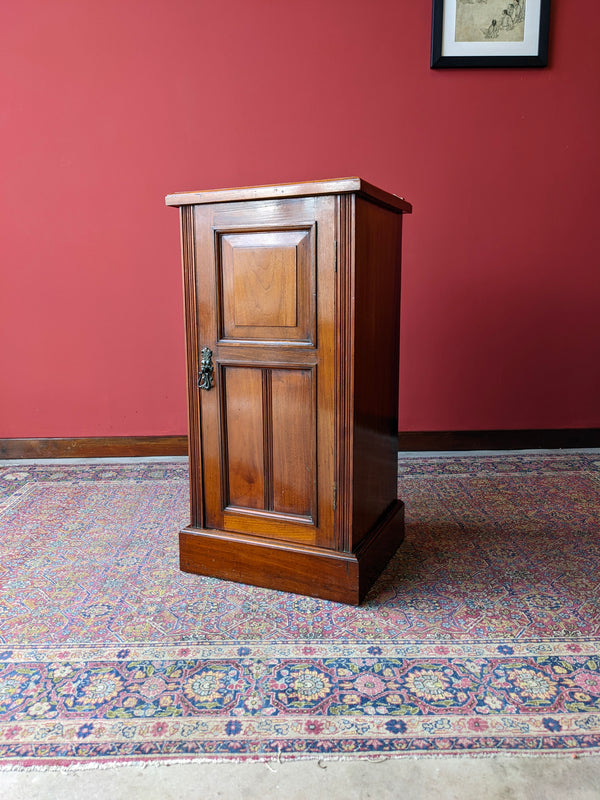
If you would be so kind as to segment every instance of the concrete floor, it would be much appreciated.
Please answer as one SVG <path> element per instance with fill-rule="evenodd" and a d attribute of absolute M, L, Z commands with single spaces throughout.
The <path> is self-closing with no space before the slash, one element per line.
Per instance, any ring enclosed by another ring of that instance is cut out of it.
<path fill-rule="evenodd" d="M 237 764 L 222 763 L 212 764 L 198 763 L 62 772 L 0 772 L 0 799 L 5 800 L 186 800 L 266 800 L 271 797 L 286 800 L 387 800 L 395 797 L 404 800 L 559 800 L 600 800 L 600 757 L 511 757 L 465 758 L 403 758 L 376 762 L 358 761 L 341 762 L 325 761 L 308 761 Z"/>

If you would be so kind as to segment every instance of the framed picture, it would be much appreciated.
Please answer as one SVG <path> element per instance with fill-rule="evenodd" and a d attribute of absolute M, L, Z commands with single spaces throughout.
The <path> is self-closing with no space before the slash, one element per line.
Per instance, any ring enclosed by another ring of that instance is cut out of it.
<path fill-rule="evenodd" d="M 480 67 L 543 67 L 547 65 L 550 0 L 433 0 L 431 68 Z"/>

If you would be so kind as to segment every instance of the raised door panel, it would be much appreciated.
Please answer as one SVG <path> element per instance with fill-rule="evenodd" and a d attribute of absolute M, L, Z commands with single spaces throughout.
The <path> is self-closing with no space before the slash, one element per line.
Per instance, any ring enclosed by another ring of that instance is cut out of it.
<path fill-rule="evenodd" d="M 316 410 L 312 369 L 278 369 L 232 366 L 221 366 L 222 420 L 223 495 L 225 511 L 246 513 L 258 510 L 296 517 L 298 522 L 314 523 L 316 504 L 314 494 L 317 473 L 316 456 Z"/>
<path fill-rule="evenodd" d="M 199 414 L 202 439 L 203 507 L 202 527 L 327 547 L 334 547 L 334 454 L 335 384 L 334 351 L 335 284 L 334 199 L 326 197 L 198 207 L 195 211 L 196 292 L 198 316 L 198 351 L 207 346 L 213 353 L 215 387 L 199 393 Z"/>
<path fill-rule="evenodd" d="M 217 243 L 217 271 L 220 282 L 220 340 L 232 340 L 314 343 L 315 314 L 314 309 L 315 262 L 314 251 L 314 229 L 299 229 L 286 230 L 254 231 L 224 233 L 219 235 Z"/>
<path fill-rule="evenodd" d="M 271 440 L 272 448 L 272 506 L 274 511 L 286 514 L 294 514 L 315 521 L 316 513 L 315 493 L 318 475 L 318 467 L 316 457 L 316 410 L 313 375 L 313 370 L 279 369 L 271 372 L 272 430 Z"/>
<path fill-rule="evenodd" d="M 225 505 L 248 509 L 266 509 L 265 494 L 266 483 L 265 468 L 264 425 L 265 419 L 262 394 L 263 382 L 262 371 L 254 368 L 228 367 L 221 370 L 223 405 L 222 411 L 224 440 L 222 444 Z"/>

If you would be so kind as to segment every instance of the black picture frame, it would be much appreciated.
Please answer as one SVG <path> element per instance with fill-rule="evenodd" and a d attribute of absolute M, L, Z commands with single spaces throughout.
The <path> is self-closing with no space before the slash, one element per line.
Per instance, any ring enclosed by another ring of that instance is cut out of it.
<path fill-rule="evenodd" d="M 497 67 L 546 67 L 548 62 L 548 51 L 550 0 L 463 0 L 433 0 L 431 52 L 430 68 L 434 69 L 447 68 Z M 458 23 L 458 10 L 461 6 L 464 13 L 490 13 L 490 28 L 481 28 L 480 38 L 456 40 L 456 27 Z M 522 23 L 523 41 L 503 41 L 509 31 Z M 514 23 L 515 15 L 511 16 L 511 5 L 521 16 L 518 23 Z M 494 9 L 499 9 L 500 25 L 494 15 Z M 481 5 L 481 11 L 476 11 Z"/>

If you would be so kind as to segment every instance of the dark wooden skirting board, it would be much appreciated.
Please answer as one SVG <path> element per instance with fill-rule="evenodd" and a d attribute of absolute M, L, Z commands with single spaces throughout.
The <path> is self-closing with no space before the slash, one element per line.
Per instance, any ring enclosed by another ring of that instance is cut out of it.
<path fill-rule="evenodd" d="M 600 428 L 554 429 L 400 432 L 398 438 L 398 449 L 405 452 L 420 451 L 500 450 L 523 449 L 600 448 Z M 95 437 L 30 439 L 18 438 L 0 439 L 0 458 L 7 459 L 125 457 L 164 456 L 184 456 L 188 454 L 188 441 L 186 436 L 149 436 L 145 437 Z"/>
<path fill-rule="evenodd" d="M 437 451 L 547 449 L 576 448 L 600 448 L 600 428 L 570 429 L 491 430 L 473 431 L 451 431 L 399 432 L 398 447 L 399 451 Z"/>
<path fill-rule="evenodd" d="M 0 458 L 7 459 L 77 458 L 127 457 L 168 456 L 184 456 L 188 454 L 187 436 L 149 436 L 145 437 L 88 437 L 82 438 L 0 439 Z"/>

